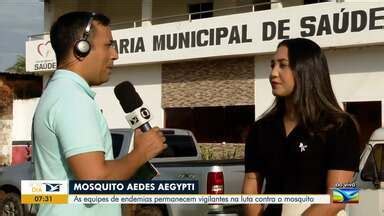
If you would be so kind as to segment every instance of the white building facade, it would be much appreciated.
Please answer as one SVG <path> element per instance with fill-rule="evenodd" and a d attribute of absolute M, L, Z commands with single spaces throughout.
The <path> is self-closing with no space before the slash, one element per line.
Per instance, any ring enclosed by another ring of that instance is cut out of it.
<path fill-rule="evenodd" d="M 384 0 L 366 3 L 349 0 L 312 4 L 305 4 L 313 1 L 296 0 L 292 1 L 214 0 L 185 0 L 181 1 L 163 0 L 135 0 L 127 2 L 122 0 L 109 1 L 97 0 L 81 1 L 77 0 L 67 1 L 50 0 L 45 2 L 45 29 L 48 33 L 50 26 L 57 17 L 67 12 L 75 10 L 97 11 L 105 14 L 111 19 L 113 29 L 112 33 L 117 45 L 119 56 L 109 82 L 94 88 L 97 93 L 96 98 L 111 128 L 128 127 L 123 111 L 113 93 L 114 86 L 125 80 L 131 81 L 154 116 L 151 124 L 163 127 L 186 127 L 197 133 L 198 141 L 204 143 L 243 143 L 242 133 L 247 124 L 261 115 L 274 102 L 268 79 L 270 71 L 270 60 L 279 42 L 288 38 L 305 37 L 315 41 L 324 49 L 328 59 L 333 87 L 338 100 L 345 108 L 356 116 L 366 137 L 374 129 L 384 124 Z M 55 58 L 49 43 L 49 36 L 45 35 L 40 38 L 33 37 L 26 42 L 26 59 L 28 71 L 42 73 L 47 81 L 55 66 Z M 21 140 L 30 138 L 29 132 L 14 132 L 13 140 Z M 18 128 L 19 121 L 14 122 L 13 128 Z M 199 10 L 203 13 L 191 13 Z"/>

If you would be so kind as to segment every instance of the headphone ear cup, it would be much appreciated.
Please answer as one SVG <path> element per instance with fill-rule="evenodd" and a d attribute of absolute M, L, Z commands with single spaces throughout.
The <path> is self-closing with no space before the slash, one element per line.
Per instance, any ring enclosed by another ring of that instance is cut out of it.
<path fill-rule="evenodd" d="M 79 57 L 86 57 L 89 53 L 91 49 L 91 45 L 90 44 L 87 40 L 83 39 L 79 40 L 78 40 L 75 45 L 74 52 L 75 50 L 75 55 L 77 55 Z"/>

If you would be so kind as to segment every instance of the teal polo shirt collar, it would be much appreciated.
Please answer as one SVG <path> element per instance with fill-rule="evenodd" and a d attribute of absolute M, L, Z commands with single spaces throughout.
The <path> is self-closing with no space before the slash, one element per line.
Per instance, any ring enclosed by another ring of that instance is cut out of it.
<path fill-rule="evenodd" d="M 76 73 L 72 72 L 73 71 L 62 69 L 60 69 L 55 71 L 53 77 L 52 76 L 52 81 L 62 78 L 71 80 L 78 84 L 84 91 L 87 95 L 89 95 L 93 100 L 96 94 L 90 87 L 88 83 L 85 80 L 85 79 Z"/>

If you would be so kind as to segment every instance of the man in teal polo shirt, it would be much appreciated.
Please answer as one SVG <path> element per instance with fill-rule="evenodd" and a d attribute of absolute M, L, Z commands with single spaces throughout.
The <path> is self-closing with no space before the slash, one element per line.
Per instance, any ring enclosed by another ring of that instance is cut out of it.
<path fill-rule="evenodd" d="M 36 180 L 64 180 L 69 179 L 86 180 L 122 180 L 129 179 L 138 168 L 161 152 L 166 146 L 164 137 L 159 128 L 155 128 L 145 133 L 135 132 L 134 150 L 121 159 L 113 160 L 113 155 L 111 137 L 107 123 L 94 99 L 95 93 L 90 87 L 107 82 L 114 62 L 119 57 L 113 45 L 111 31 L 109 27 L 109 19 L 101 14 L 85 12 L 71 12 L 62 16 L 52 25 L 50 35 L 51 43 L 56 55 L 58 67 L 43 94 L 35 112 L 33 124 L 33 157 Z M 39 205 L 38 215 L 121 215 L 121 205 L 67 205 Z"/>

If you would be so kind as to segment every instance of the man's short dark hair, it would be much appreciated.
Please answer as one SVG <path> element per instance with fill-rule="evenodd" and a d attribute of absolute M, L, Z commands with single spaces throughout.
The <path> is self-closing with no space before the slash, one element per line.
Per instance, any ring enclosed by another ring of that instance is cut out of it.
<path fill-rule="evenodd" d="M 86 12 L 78 11 L 76 12 L 70 12 L 65 14 L 61 16 L 55 21 L 51 27 L 50 32 L 50 41 L 53 49 L 56 55 L 57 65 L 61 63 L 67 58 L 69 53 L 73 51 L 75 42 L 82 38 L 86 27 L 92 15 L 92 12 Z M 96 21 L 105 26 L 108 26 L 110 22 L 110 19 L 104 15 L 97 12 L 93 17 L 93 21 Z M 90 43 L 94 33 L 94 29 L 92 25 L 88 39 Z"/>

